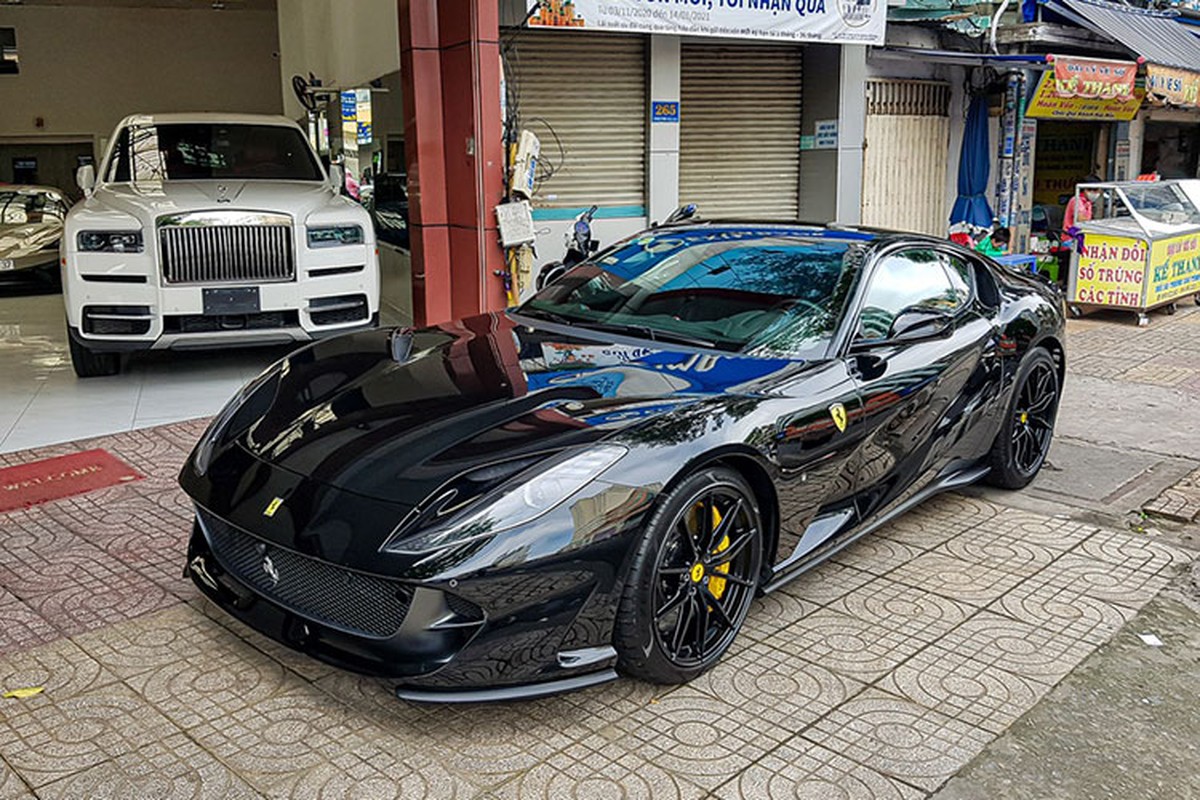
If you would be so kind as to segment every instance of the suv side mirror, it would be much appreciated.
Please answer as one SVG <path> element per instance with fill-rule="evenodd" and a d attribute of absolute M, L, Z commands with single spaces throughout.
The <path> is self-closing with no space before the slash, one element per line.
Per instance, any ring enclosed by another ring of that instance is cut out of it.
<path fill-rule="evenodd" d="M 940 336 L 949 329 L 953 321 L 953 317 L 944 311 L 914 306 L 903 309 L 895 318 L 889 330 L 888 339 L 892 341 L 909 341 Z"/>
<path fill-rule="evenodd" d="M 89 164 L 78 167 L 76 171 L 76 182 L 85 195 L 90 197 L 94 190 L 95 186 L 95 169 L 93 165 Z"/>
<path fill-rule="evenodd" d="M 329 184 L 331 189 L 336 193 L 340 194 L 344 185 L 344 174 L 341 166 L 336 164 L 331 164 L 328 169 L 329 177 Z"/>

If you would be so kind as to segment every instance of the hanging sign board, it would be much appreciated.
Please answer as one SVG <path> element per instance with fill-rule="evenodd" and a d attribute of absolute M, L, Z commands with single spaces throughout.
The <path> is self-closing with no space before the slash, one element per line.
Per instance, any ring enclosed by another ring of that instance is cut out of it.
<path fill-rule="evenodd" d="M 1026 116 L 1037 119 L 1082 120 L 1108 120 L 1129 121 L 1136 115 L 1144 95 L 1143 91 L 1135 88 L 1129 98 L 1112 97 L 1106 98 L 1097 97 L 1063 96 L 1059 94 L 1055 72 L 1048 71 L 1043 74 L 1026 110 Z"/>
<path fill-rule="evenodd" d="M 1055 93 L 1060 97 L 1071 97 L 1097 99 L 1130 100 L 1134 94 L 1134 85 L 1138 65 L 1134 62 L 1055 56 L 1054 63 Z"/>
<path fill-rule="evenodd" d="M 805 42 L 835 42 L 884 45 L 887 4 L 885 0 L 706 0 L 679 2 L 672 0 L 527 0 L 531 14 L 528 24 L 535 27 L 742 38 Z"/>
<path fill-rule="evenodd" d="M 1147 67 L 1146 84 L 1147 94 L 1151 101 L 1183 107 L 1200 107 L 1200 73 L 1149 63 Z"/>

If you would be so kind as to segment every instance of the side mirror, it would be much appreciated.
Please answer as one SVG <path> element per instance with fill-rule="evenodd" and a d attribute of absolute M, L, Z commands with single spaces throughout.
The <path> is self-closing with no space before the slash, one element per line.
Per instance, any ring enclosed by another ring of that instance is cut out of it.
<path fill-rule="evenodd" d="M 889 330 L 888 339 L 892 341 L 909 341 L 940 336 L 949 329 L 954 317 L 942 311 L 914 306 L 904 309 L 895 317 Z"/>
<path fill-rule="evenodd" d="M 95 170 L 94 165 L 88 164 L 77 168 L 76 173 L 76 182 L 85 195 L 90 197 L 94 190 L 95 186 Z"/>
<path fill-rule="evenodd" d="M 344 185 L 344 173 L 341 166 L 336 164 L 331 164 L 328 169 L 329 177 L 329 187 L 336 193 L 341 193 Z"/>
<path fill-rule="evenodd" d="M 598 251 L 600 246 L 599 240 L 591 239 L 588 244 L 588 253 L 594 253 Z"/>

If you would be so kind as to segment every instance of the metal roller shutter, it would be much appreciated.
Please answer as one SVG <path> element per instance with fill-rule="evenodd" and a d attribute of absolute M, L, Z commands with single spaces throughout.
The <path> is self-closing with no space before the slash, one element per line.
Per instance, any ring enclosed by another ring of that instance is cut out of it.
<path fill-rule="evenodd" d="M 951 197 L 947 196 L 947 162 L 949 143 L 949 85 L 944 83 L 925 81 L 869 80 L 867 86 L 866 151 L 864 161 L 862 221 L 865 225 L 943 236 L 947 232 Z"/>
<path fill-rule="evenodd" d="M 683 42 L 681 56 L 680 203 L 695 203 L 705 218 L 740 217 L 795 220 L 798 216 L 801 115 L 801 48 L 782 45 L 717 45 L 707 42 Z"/>
<path fill-rule="evenodd" d="M 597 204 L 603 207 L 636 207 L 640 210 L 630 216 L 644 215 L 646 170 L 646 37 L 547 31 L 522 32 L 508 62 L 510 82 L 515 81 L 514 97 L 522 124 L 541 139 L 542 164 L 555 172 L 538 186 L 534 198 L 535 208 L 575 208 Z"/>

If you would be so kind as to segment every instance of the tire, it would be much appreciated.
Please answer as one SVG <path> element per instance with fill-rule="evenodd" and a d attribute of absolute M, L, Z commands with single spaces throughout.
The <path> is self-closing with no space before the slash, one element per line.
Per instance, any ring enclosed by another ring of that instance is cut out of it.
<path fill-rule="evenodd" d="M 78 343 L 74 337 L 68 334 L 70 354 L 73 368 L 78 377 L 83 378 L 115 375 L 119 373 L 121 365 L 121 357 L 119 353 L 100 353 L 91 350 Z"/>
<path fill-rule="evenodd" d="M 619 605 L 614 640 L 620 671 L 632 677 L 659 684 L 679 684 L 692 680 L 716 664 L 731 645 L 743 623 L 757 589 L 762 561 L 762 520 L 753 491 L 737 472 L 716 466 L 693 473 L 666 494 L 651 517 L 643 539 L 637 546 Z M 700 548 L 702 537 L 715 544 Z"/>
<path fill-rule="evenodd" d="M 1035 478 L 1044 462 L 1053 436 L 1054 425 L 1061 394 L 1061 388 L 1057 368 L 1050 354 L 1044 348 L 1035 348 L 1026 355 L 1019 368 L 1014 384 L 1013 393 L 1005 412 L 1005 416 L 989 454 L 990 470 L 986 480 L 990 485 L 1007 489 L 1019 489 L 1025 487 Z"/>

